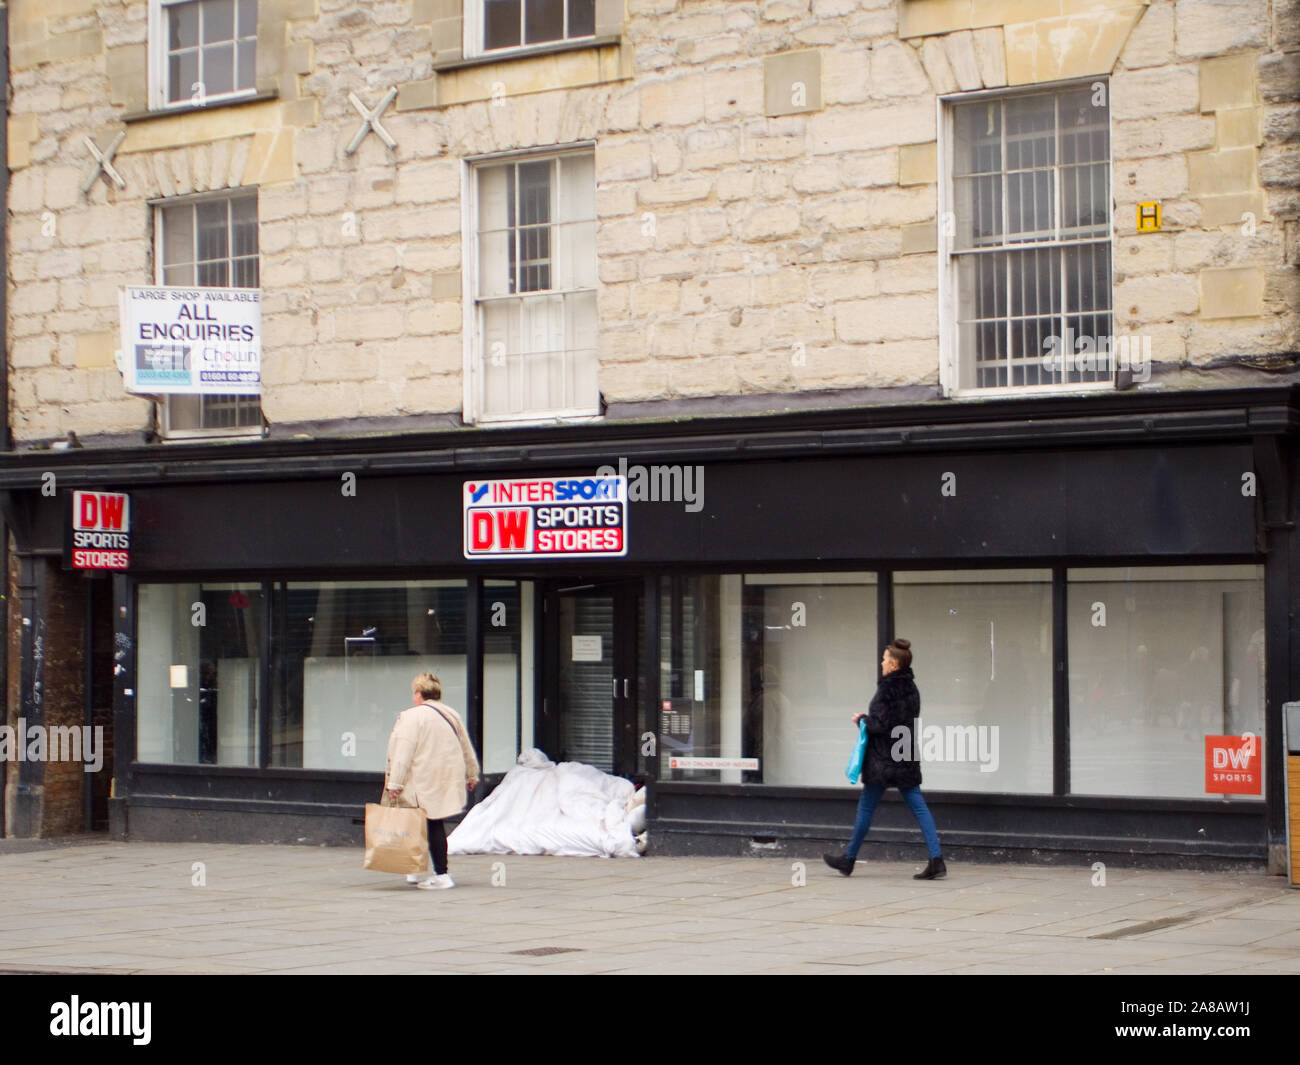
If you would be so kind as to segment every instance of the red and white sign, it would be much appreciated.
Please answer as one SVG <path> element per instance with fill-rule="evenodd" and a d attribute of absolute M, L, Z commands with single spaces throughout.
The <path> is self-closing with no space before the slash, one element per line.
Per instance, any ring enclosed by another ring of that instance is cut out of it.
<path fill-rule="evenodd" d="M 672 769 L 734 769 L 754 771 L 759 770 L 759 759 L 755 758 L 690 757 L 682 756 L 670 756 L 668 766 Z"/>
<path fill-rule="evenodd" d="M 129 564 L 130 534 L 130 510 L 129 497 L 123 493 L 75 491 L 73 495 L 70 564 L 74 569 L 113 570 L 126 570 Z"/>
<path fill-rule="evenodd" d="M 509 480 L 469 481 L 463 484 L 464 554 L 466 558 L 529 558 L 620 557 L 627 554 L 627 478 L 590 476 Z"/>
<path fill-rule="evenodd" d="M 1205 789 L 1207 793 L 1226 794 L 1262 795 L 1262 739 L 1248 733 L 1243 736 L 1206 735 L 1205 740 Z"/>

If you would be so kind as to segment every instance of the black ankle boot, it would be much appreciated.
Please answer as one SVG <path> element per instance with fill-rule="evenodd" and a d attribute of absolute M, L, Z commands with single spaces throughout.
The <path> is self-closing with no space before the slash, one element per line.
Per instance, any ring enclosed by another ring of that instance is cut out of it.
<path fill-rule="evenodd" d="M 855 862 L 847 857 L 825 853 L 823 857 L 824 862 L 830 867 L 838 871 L 845 876 L 850 876 L 854 868 Z"/>
<path fill-rule="evenodd" d="M 927 880 L 940 879 L 946 877 L 946 867 L 942 856 L 935 858 L 931 858 L 925 869 L 921 872 L 914 875 L 914 879 L 921 880 Z"/>

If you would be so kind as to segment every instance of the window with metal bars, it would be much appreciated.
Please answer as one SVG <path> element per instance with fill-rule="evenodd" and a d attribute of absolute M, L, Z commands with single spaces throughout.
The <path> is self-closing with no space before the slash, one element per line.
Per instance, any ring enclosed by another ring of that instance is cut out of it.
<path fill-rule="evenodd" d="M 595 36 L 595 0 L 478 0 L 481 4 L 482 51 L 521 47 Z"/>
<path fill-rule="evenodd" d="M 156 281 L 167 286 L 218 287 L 259 287 L 257 193 L 245 193 L 159 205 L 156 210 L 157 233 Z M 174 395 L 166 397 L 164 411 L 164 431 L 170 434 L 193 434 L 197 431 L 253 429 L 262 426 L 260 398 L 256 396 L 219 394 L 215 395 Z"/>
<path fill-rule="evenodd" d="M 592 415 L 599 412 L 596 355 L 596 276 L 593 153 L 585 151 L 482 164 L 475 169 L 475 264 L 472 276 L 475 323 L 474 411 L 470 416 L 488 420 Z"/>
<path fill-rule="evenodd" d="M 153 107 L 205 103 L 255 92 L 258 0 L 154 0 L 151 6 L 152 32 L 155 36 Z"/>
<path fill-rule="evenodd" d="M 1111 210 L 1108 84 L 1099 82 L 1058 91 L 983 98 L 951 105 L 951 223 L 946 277 L 954 319 L 949 344 L 955 344 L 954 381 L 957 390 L 1103 385 L 1114 378 L 1111 285 Z"/>

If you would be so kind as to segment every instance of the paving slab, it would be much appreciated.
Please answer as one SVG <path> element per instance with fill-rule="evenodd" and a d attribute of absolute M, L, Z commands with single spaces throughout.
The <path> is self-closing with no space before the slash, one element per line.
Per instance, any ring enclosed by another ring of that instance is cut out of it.
<path fill-rule="evenodd" d="M 259 973 L 647 973 L 783 974 L 890 973 L 1300 974 L 1300 895 L 1277 876 L 1159 870 L 1109 870 L 1107 887 L 1093 887 L 1088 866 L 957 865 L 943 882 L 915 883 L 916 862 L 862 862 L 851 879 L 807 861 L 799 878 L 787 860 L 656 857 L 610 860 L 524 856 L 452 856 L 456 890 L 420 892 L 399 878 L 364 871 L 357 849 L 266 845 L 125 843 L 87 837 L 63 846 L 0 846 L 0 969 L 6 972 Z M 195 862 L 202 863 L 202 883 L 193 883 Z"/>

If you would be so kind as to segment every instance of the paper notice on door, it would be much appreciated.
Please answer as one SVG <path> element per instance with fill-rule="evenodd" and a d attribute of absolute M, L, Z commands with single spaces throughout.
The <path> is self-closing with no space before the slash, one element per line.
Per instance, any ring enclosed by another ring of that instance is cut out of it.
<path fill-rule="evenodd" d="M 599 633 L 595 635 L 572 635 L 572 661 L 595 662 L 602 661 L 603 656 L 602 647 L 602 637 Z"/>

